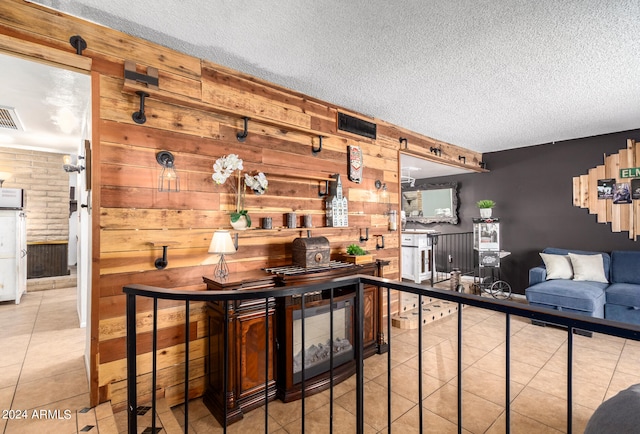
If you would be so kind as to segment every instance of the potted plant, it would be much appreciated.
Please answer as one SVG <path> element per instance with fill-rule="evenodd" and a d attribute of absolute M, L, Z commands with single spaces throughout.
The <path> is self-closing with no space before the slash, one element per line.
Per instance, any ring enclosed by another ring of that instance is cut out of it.
<path fill-rule="evenodd" d="M 483 199 L 485 200 L 481 200 L 476 203 L 477 206 L 480 210 L 480 214 L 481 218 L 491 218 L 492 213 L 492 209 L 495 205 L 496 204 L 493 200 Z"/>
<path fill-rule="evenodd" d="M 219 185 L 224 184 L 229 177 L 236 171 L 237 181 L 229 184 L 236 197 L 236 202 L 235 211 L 230 213 L 230 222 L 233 228 L 237 230 L 242 230 L 251 226 L 251 220 L 246 209 L 244 209 L 244 188 L 249 187 L 256 195 L 261 195 L 265 193 L 268 186 L 268 182 L 264 173 L 260 172 L 256 175 L 244 174 L 244 178 L 240 175 L 243 168 L 243 160 L 239 158 L 237 154 L 230 154 L 217 159 L 213 166 L 214 172 L 211 178 Z"/>
<path fill-rule="evenodd" d="M 373 255 L 368 252 L 356 244 L 352 244 L 347 247 L 345 258 L 346 261 L 351 263 L 358 264 L 369 263 L 373 261 Z"/>

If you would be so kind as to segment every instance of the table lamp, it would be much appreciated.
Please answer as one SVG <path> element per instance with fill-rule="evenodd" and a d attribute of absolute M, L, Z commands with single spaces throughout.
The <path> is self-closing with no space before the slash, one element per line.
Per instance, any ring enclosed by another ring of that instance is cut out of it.
<path fill-rule="evenodd" d="M 220 259 L 214 270 L 214 277 L 223 279 L 227 277 L 229 273 L 228 267 L 224 258 L 225 255 L 236 253 L 236 248 L 234 244 L 229 231 L 227 230 L 218 230 L 214 232 L 208 251 L 209 253 L 218 254 L 220 255 Z"/>

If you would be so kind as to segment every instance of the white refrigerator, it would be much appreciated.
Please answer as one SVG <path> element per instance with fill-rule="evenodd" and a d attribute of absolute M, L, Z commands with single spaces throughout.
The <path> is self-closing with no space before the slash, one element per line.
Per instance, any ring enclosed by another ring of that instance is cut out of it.
<path fill-rule="evenodd" d="M 23 210 L 7 209 L 0 209 L 0 301 L 4 301 L 15 300 L 16 305 L 20 303 L 21 296 L 26 292 L 27 282 L 27 261 L 26 257 L 27 253 L 26 234 L 26 216 Z"/>

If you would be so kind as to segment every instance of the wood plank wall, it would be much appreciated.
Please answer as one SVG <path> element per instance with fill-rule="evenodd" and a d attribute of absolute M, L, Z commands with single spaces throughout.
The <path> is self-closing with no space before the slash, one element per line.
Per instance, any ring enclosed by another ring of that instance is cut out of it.
<path fill-rule="evenodd" d="M 620 169 L 636 167 L 640 162 L 640 145 L 630 138 L 627 142 L 627 149 L 621 149 L 619 153 L 603 157 L 604 163 L 588 170 L 588 174 L 573 177 L 573 202 L 574 206 L 588 209 L 589 213 L 597 215 L 597 223 L 611 223 L 611 232 L 628 232 L 629 239 L 637 240 L 640 235 L 640 201 L 636 200 L 628 204 L 614 204 L 612 199 L 598 199 L 597 185 L 599 179 L 613 179 L 617 182 L 631 183 L 629 178 L 620 178 Z"/>
<path fill-rule="evenodd" d="M 390 207 L 399 211 L 399 137 L 406 137 L 410 145 L 403 149 L 442 163 L 478 169 L 480 154 L 412 132 L 377 119 L 365 118 L 379 126 L 376 141 L 337 131 L 336 112 L 348 110 L 200 59 L 20 0 L 4 0 L 0 5 L 0 34 L 42 48 L 21 54 L 34 59 L 59 60 L 55 53 L 76 53 L 69 43 L 69 36 L 80 34 L 88 43 L 82 57 L 90 57 L 93 82 L 93 187 L 94 251 L 93 255 L 91 387 L 92 406 L 109 399 L 116 408 L 126 404 L 125 303 L 122 286 L 132 283 L 204 291 L 202 275 L 211 275 L 216 258 L 206 252 L 214 229 L 229 227 L 229 212 L 233 207 L 233 197 L 225 186 L 216 186 L 211 179 L 213 162 L 225 154 L 236 153 L 245 161 L 245 170 L 265 172 L 271 181 L 265 196 L 246 195 L 246 207 L 255 223 L 263 217 L 273 217 L 274 226 L 284 226 L 284 213 L 312 214 L 315 235 L 329 238 L 333 255 L 344 251 L 348 244 L 357 243 L 362 232 L 369 227 L 369 241 L 360 245 L 390 262 L 384 276 L 399 279 L 400 253 L 398 232 L 388 232 L 387 205 L 380 202 L 374 184 L 377 179 L 388 184 Z M 184 321 L 190 321 L 190 397 L 200 396 L 204 390 L 204 360 L 207 331 L 203 305 L 192 305 L 188 320 L 183 305 L 161 301 L 159 316 L 160 331 L 158 384 L 171 406 L 181 400 L 184 388 L 181 368 L 184 357 Z M 250 230 L 239 234 L 239 252 L 227 258 L 232 273 L 290 263 L 292 239 L 306 235 L 306 231 L 286 230 Z M 348 228 L 324 228 L 324 200 L 317 195 L 322 183 L 312 179 L 287 178 L 291 175 L 325 176 L 341 173 L 350 211 Z M 147 90 L 140 84 L 124 84 L 124 60 L 133 60 L 139 73 L 151 66 L 159 71 L 159 90 L 151 90 L 146 102 L 147 123 L 139 126 L 130 117 L 140 106 L 134 90 Z M 149 302 L 138 302 L 139 357 L 138 389 L 143 400 L 150 392 Z M 157 181 L 161 169 L 154 158 L 160 150 L 172 151 L 181 183 L 180 193 L 157 192 Z M 365 166 L 362 184 L 347 181 L 347 145 L 361 145 Z M 170 239 L 167 269 L 155 270 L 154 260 L 162 255 L 162 249 L 151 244 Z M 239 143 L 235 134 L 241 130 L 244 116 L 250 117 L 247 141 Z M 322 152 L 313 156 L 311 148 L 321 134 L 324 138 Z M 375 250 L 375 235 L 385 235 L 385 250 Z M 434 156 L 428 149 L 433 146 L 441 148 L 442 156 Z M 0 49 L 12 51 L 11 44 L 1 44 Z"/>

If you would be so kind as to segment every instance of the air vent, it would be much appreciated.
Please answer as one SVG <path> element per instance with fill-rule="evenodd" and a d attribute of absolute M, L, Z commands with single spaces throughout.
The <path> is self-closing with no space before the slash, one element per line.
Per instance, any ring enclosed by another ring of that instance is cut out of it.
<path fill-rule="evenodd" d="M 15 130 L 20 131 L 25 131 L 14 108 L 2 106 L 0 106 L 0 128 Z"/>
<path fill-rule="evenodd" d="M 376 124 L 348 115 L 338 112 L 338 129 L 344 131 L 359 135 L 365 137 L 376 139 Z"/>

